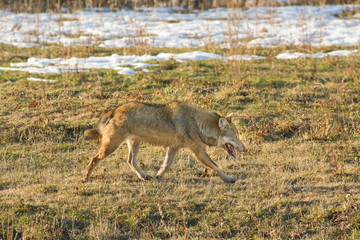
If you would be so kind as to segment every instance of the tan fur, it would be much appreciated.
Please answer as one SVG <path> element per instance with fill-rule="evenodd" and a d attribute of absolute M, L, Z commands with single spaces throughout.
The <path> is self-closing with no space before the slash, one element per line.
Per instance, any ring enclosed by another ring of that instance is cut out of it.
<path fill-rule="evenodd" d="M 223 181 L 228 182 L 235 182 L 235 179 L 228 176 L 212 161 L 205 151 L 207 146 L 214 146 L 225 149 L 236 158 L 235 150 L 231 151 L 228 146 L 230 145 L 230 149 L 234 148 L 240 152 L 247 150 L 238 136 L 238 132 L 235 126 L 231 121 L 232 113 L 226 117 L 222 117 L 215 112 L 202 109 L 187 103 L 174 101 L 167 104 L 154 104 L 134 102 L 130 102 L 122 105 L 112 111 L 107 112 L 101 119 L 98 128 L 85 131 L 85 137 L 92 139 L 101 139 L 101 146 L 99 151 L 91 160 L 85 172 L 84 181 L 88 180 L 91 173 L 97 163 L 110 154 L 123 142 L 127 142 L 129 151 L 128 163 L 133 171 L 143 180 L 147 180 L 153 177 L 142 172 L 137 163 L 136 158 L 141 142 L 168 147 L 164 163 L 156 175 L 157 179 L 162 180 L 164 174 L 169 168 L 179 148 L 189 148 L 200 161 L 204 164 L 217 172 Z"/>
<path fill-rule="evenodd" d="M 86 138 L 86 139 L 99 140 L 101 139 L 101 136 L 98 130 L 99 129 L 88 129 L 90 130 L 86 130 L 84 133 L 84 134 Z"/>

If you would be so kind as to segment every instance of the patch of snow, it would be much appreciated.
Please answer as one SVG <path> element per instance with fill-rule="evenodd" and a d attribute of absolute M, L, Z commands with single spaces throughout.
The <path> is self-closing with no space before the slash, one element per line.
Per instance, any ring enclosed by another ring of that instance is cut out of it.
<path fill-rule="evenodd" d="M 352 55 L 357 53 L 359 51 L 357 50 L 337 50 L 339 51 L 334 51 L 326 53 L 307 54 L 305 53 L 295 53 L 287 52 L 279 54 L 276 57 L 276 59 L 286 60 L 290 59 L 303 58 L 315 58 L 332 57 L 336 57 L 334 56 L 340 57 L 344 57 Z"/>
<path fill-rule="evenodd" d="M 135 70 L 128 68 L 122 68 L 119 72 L 118 70 L 118 74 L 123 75 L 133 75 L 137 72 Z"/>
<path fill-rule="evenodd" d="M 133 66 L 133 67 L 138 69 L 142 69 L 150 67 L 160 66 L 157 64 L 141 63 L 130 63 L 129 65 Z"/>
<path fill-rule="evenodd" d="M 31 73 L 58 74 L 69 72 L 85 71 L 88 69 L 110 69 L 117 70 L 119 74 L 129 75 L 133 75 L 136 71 L 127 67 L 130 66 L 136 69 L 147 69 L 147 68 L 159 66 L 158 64 L 143 63 L 147 61 L 160 61 L 167 60 L 172 58 L 178 61 L 183 62 L 189 60 L 195 61 L 202 60 L 217 59 L 250 60 L 263 59 L 266 57 L 259 56 L 243 55 L 239 55 L 227 57 L 217 54 L 198 51 L 188 52 L 176 54 L 172 53 L 161 53 L 156 56 L 145 55 L 139 56 L 134 55 L 130 56 L 125 56 L 114 54 L 110 56 L 101 57 L 78 58 L 74 57 L 69 59 L 59 58 L 52 59 L 44 58 L 36 58 L 32 57 L 27 60 L 27 62 L 11 63 L 11 68 L 5 67 L 0 67 L 0 70 L 17 71 L 22 71 Z"/>
<path fill-rule="evenodd" d="M 31 73 L 35 73 L 50 74 L 58 74 L 71 72 L 66 68 L 64 67 L 58 67 L 52 66 L 50 67 L 46 67 L 42 68 L 36 67 L 15 68 L 4 67 L 0 67 L 0 70 L 7 71 L 19 71 Z"/>
<path fill-rule="evenodd" d="M 31 77 L 29 77 L 26 79 L 30 81 L 45 82 L 56 82 L 56 80 L 43 79 Z"/>
<path fill-rule="evenodd" d="M 262 60 L 267 58 L 263 56 L 251 55 L 234 55 L 229 57 L 228 58 L 228 59 L 233 60 Z"/>
<path fill-rule="evenodd" d="M 347 56 L 352 55 L 358 52 L 358 50 L 336 50 L 338 51 L 334 51 L 327 53 L 328 56 L 335 57 L 333 56 L 343 57 Z"/>
<path fill-rule="evenodd" d="M 230 60 L 239 60 L 243 61 L 252 60 L 262 60 L 267 58 L 263 56 L 253 55 L 235 55 L 226 57 L 218 54 L 198 51 L 175 54 L 173 53 L 161 53 L 156 56 L 145 55 L 139 56 L 134 55 L 130 56 L 125 56 L 114 54 L 110 56 L 100 57 L 78 58 L 74 57 L 69 59 L 59 58 L 52 59 L 44 58 L 29 58 L 27 62 L 11 63 L 11 67 L 0 67 L 0 70 L 7 71 L 22 71 L 32 73 L 55 74 L 84 71 L 91 69 L 112 69 L 118 71 L 119 74 L 128 75 L 133 75 L 137 71 L 133 69 L 142 70 L 145 72 L 151 71 L 147 68 L 159 66 L 159 64 L 144 63 L 147 61 L 161 61 L 170 59 L 174 59 L 179 62 L 215 59 Z M 359 50 L 339 50 L 334 52 L 312 54 L 300 53 L 285 52 L 277 55 L 276 58 L 285 60 L 288 59 L 304 58 L 309 57 L 313 58 L 332 57 L 336 56 L 340 57 L 344 57 L 356 54 Z"/>
<path fill-rule="evenodd" d="M 276 59 L 288 60 L 289 59 L 294 59 L 302 57 L 303 58 L 311 56 L 309 54 L 301 53 L 296 53 L 286 52 L 284 53 L 278 54 L 276 57 Z"/>
<path fill-rule="evenodd" d="M 196 51 L 192 52 L 182 53 L 174 55 L 174 59 L 181 60 L 202 60 L 217 59 L 221 59 L 225 58 L 221 55 L 216 54 L 212 53 L 203 52 L 199 51 Z"/>

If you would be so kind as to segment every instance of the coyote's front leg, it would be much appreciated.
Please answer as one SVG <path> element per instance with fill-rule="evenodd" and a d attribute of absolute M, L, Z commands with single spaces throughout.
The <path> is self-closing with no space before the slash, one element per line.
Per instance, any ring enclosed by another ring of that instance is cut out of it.
<path fill-rule="evenodd" d="M 224 182 L 229 183 L 235 183 L 236 181 L 236 179 L 228 176 L 217 166 L 215 162 L 214 163 L 205 151 L 200 151 L 202 152 L 195 153 L 195 157 L 199 160 L 205 165 L 216 171 L 219 176 Z"/>
<path fill-rule="evenodd" d="M 176 154 L 178 150 L 178 148 L 176 147 L 170 146 L 167 152 L 164 163 L 163 164 L 159 170 L 156 176 L 156 177 L 159 181 L 164 180 L 163 176 L 167 170 L 168 170 L 171 165 Z"/>

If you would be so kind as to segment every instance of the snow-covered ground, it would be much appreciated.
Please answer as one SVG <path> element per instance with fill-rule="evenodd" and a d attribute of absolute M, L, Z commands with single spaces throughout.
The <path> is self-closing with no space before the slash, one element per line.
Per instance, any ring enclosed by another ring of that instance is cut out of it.
<path fill-rule="evenodd" d="M 17 14 L 0 10 L 0 42 L 20 46 L 33 46 L 42 43 L 58 43 L 63 45 L 86 44 L 97 44 L 104 47 L 124 47 L 144 44 L 148 46 L 177 48 L 188 47 L 200 47 L 210 43 L 222 44 L 225 48 L 229 42 L 239 44 L 267 46 L 272 46 L 282 44 L 290 45 L 309 44 L 316 46 L 323 45 L 358 45 L 360 41 L 360 19 L 356 14 L 351 18 L 341 19 L 335 16 L 345 9 L 352 10 L 360 7 L 360 5 L 327 5 L 323 7 L 315 6 L 297 6 L 275 7 L 270 8 L 264 7 L 250 8 L 246 10 L 236 9 L 227 9 L 223 8 L 200 11 L 196 13 L 185 14 L 179 13 L 176 9 L 166 8 L 144 8 L 137 10 L 100 11 L 93 9 L 78 11 L 72 14 L 65 13 L 61 14 L 47 13 L 36 14 L 22 13 Z"/>
<path fill-rule="evenodd" d="M 210 44 L 216 44 L 224 48 L 232 46 L 254 46 L 273 47 L 279 45 L 298 45 L 309 44 L 313 46 L 355 46 L 360 44 L 360 19 L 358 15 L 347 18 L 339 18 L 335 16 L 345 10 L 360 9 L 360 5 L 328 5 L 323 7 L 311 6 L 263 7 L 243 9 L 226 9 L 222 8 L 202 11 L 186 14 L 180 13 L 179 9 L 163 8 L 141 8 L 136 11 L 120 9 L 116 11 L 111 11 L 104 9 L 91 9 L 78 11 L 72 14 L 64 13 L 60 14 L 48 13 L 33 14 L 25 13 L 16 14 L 11 12 L 0 11 L 0 43 L 10 44 L 21 47 L 44 46 L 53 43 L 67 46 L 84 44 L 105 47 L 127 47 L 132 46 L 177 48 L 188 47 L 201 47 Z M 143 63 L 149 60 L 163 60 L 172 57 L 178 60 L 187 60 L 215 58 L 238 60 L 253 60 L 265 58 L 261 56 L 238 55 L 226 57 L 218 55 L 200 52 L 190 52 L 181 54 L 172 54 L 164 53 L 154 57 L 150 56 L 126 56 L 114 55 L 102 58 L 96 57 L 85 59 L 78 58 L 64 59 L 47 59 L 31 58 L 25 63 L 15 63 L 9 68 L 0 67 L 0 70 L 18 70 L 37 73 L 60 73 L 68 71 L 80 71 L 93 68 L 108 68 L 118 70 L 120 74 L 134 74 L 136 69 L 145 69 L 150 66 Z M 355 54 L 356 50 L 347 52 L 321 53 L 309 55 L 302 53 L 283 53 L 276 57 L 279 59 L 289 59 L 299 57 L 319 57 Z M 124 68 L 130 65 L 132 68 Z"/>

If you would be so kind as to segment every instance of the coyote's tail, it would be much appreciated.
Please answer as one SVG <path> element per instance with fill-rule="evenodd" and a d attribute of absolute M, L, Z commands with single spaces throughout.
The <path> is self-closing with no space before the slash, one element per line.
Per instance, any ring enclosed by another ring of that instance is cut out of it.
<path fill-rule="evenodd" d="M 114 113 L 114 111 L 109 111 L 103 115 L 100 121 L 98 128 L 95 128 L 84 131 L 85 139 L 99 140 L 102 138 L 102 134 L 104 129 L 106 125 L 108 125 L 110 121 L 113 117 Z"/>
<path fill-rule="evenodd" d="M 98 129 L 97 128 L 93 128 L 93 129 L 86 130 L 84 133 L 86 139 L 96 140 L 101 139 L 101 135 Z"/>

